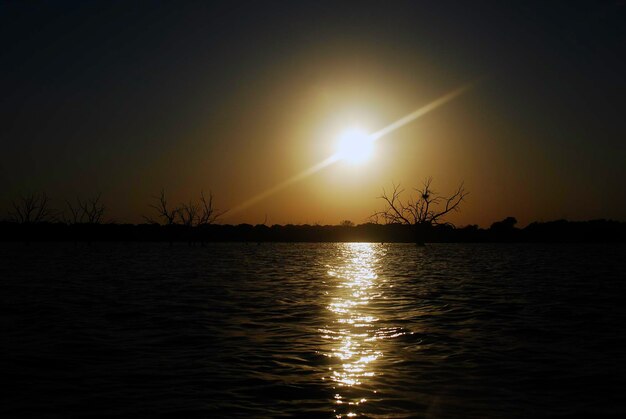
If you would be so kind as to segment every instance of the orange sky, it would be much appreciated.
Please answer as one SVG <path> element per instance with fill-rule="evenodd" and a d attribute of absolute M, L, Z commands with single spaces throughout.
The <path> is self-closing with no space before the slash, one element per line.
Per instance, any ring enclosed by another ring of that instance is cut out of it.
<path fill-rule="evenodd" d="M 102 2 L 91 5 L 35 5 L 18 2 L 6 6 L 0 19 L 1 99 L 0 209 L 4 217 L 12 199 L 31 192 L 45 191 L 60 208 L 66 199 L 102 192 L 109 218 L 122 222 L 141 222 L 153 197 L 163 186 L 174 204 L 199 196 L 201 189 L 213 191 L 217 208 L 230 209 L 331 156 L 341 131 L 356 125 L 373 133 L 465 83 L 480 80 L 471 91 L 377 141 L 374 158 L 359 167 L 337 163 L 223 220 L 228 223 L 311 224 L 335 224 L 345 219 L 361 224 L 383 204 L 375 198 L 395 181 L 410 190 L 432 175 L 436 192 L 450 193 L 462 180 L 470 194 L 460 210 L 448 219 L 458 225 L 477 224 L 483 226 L 512 215 L 523 225 L 536 220 L 612 218 L 626 220 L 626 145 L 622 111 L 626 91 L 623 25 L 624 7 L 615 4 L 593 6 L 555 5 L 538 8 L 529 5 L 497 6 L 396 3 L 392 7 L 378 2 L 321 2 L 190 4 L 186 7 L 160 3 L 149 10 L 140 5 Z"/>

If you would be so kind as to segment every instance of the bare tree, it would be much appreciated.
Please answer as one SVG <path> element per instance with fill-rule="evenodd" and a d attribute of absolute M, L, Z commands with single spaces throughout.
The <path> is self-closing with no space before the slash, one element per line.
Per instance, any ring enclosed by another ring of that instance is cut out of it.
<path fill-rule="evenodd" d="M 201 192 L 199 202 L 194 202 L 191 200 L 187 203 L 181 204 L 178 210 L 178 216 L 182 225 L 189 226 L 198 226 L 198 227 L 212 224 L 221 216 L 227 212 L 225 211 L 220 211 L 215 208 L 213 202 L 213 196 L 211 191 L 207 197 L 202 190 Z"/>
<path fill-rule="evenodd" d="M 201 195 L 199 209 L 197 224 L 199 226 L 209 225 L 214 223 L 220 217 L 228 211 L 220 211 L 214 208 L 213 201 L 213 196 L 210 190 L 209 193 L 208 200 L 205 196 L 203 191 L 201 191 Z"/>
<path fill-rule="evenodd" d="M 101 201 L 101 194 L 88 199 L 84 202 L 83 206 L 83 210 L 86 219 L 88 223 L 97 224 L 102 223 L 105 209 L 104 205 Z"/>
<path fill-rule="evenodd" d="M 12 204 L 14 211 L 9 214 L 11 220 L 22 224 L 31 223 L 37 223 L 41 222 L 54 221 L 56 216 L 56 211 L 49 207 L 49 200 L 45 192 L 38 194 L 32 194 L 20 197 L 20 199 L 12 202 Z"/>
<path fill-rule="evenodd" d="M 188 203 L 184 203 L 179 207 L 178 212 L 178 216 L 180 220 L 182 225 L 189 227 L 195 226 L 197 221 L 199 208 L 198 205 L 190 200 Z"/>
<path fill-rule="evenodd" d="M 177 218 L 181 208 L 169 208 L 164 189 L 162 188 L 159 196 L 152 197 L 157 201 L 155 204 L 151 204 L 150 207 L 154 209 L 157 213 L 157 217 L 166 225 L 172 225 L 176 224 Z M 151 224 L 160 224 L 160 222 L 151 217 L 143 216 L 146 221 Z"/>
<path fill-rule="evenodd" d="M 98 224 L 102 224 L 105 207 L 101 200 L 101 195 L 100 193 L 92 197 L 88 198 L 84 201 L 78 196 L 73 204 L 69 199 L 65 201 L 69 215 L 63 214 L 64 221 L 68 224 L 79 224 L 83 223 Z"/>
<path fill-rule="evenodd" d="M 91 198 L 89 198 L 85 201 L 81 203 L 81 208 L 84 215 L 84 218 L 87 223 L 96 224 L 100 224 L 102 221 L 105 208 L 104 204 L 101 203 L 101 193 Z"/>
<path fill-rule="evenodd" d="M 458 211 L 461 203 L 468 194 L 462 182 L 453 193 L 447 197 L 439 194 L 431 188 L 432 178 L 425 179 L 422 189 L 415 189 L 416 196 L 404 202 L 401 197 L 404 191 L 399 185 L 394 185 L 390 194 L 384 188 L 382 194 L 379 198 L 385 201 L 385 208 L 373 214 L 372 219 L 376 222 L 381 219 L 388 224 L 402 224 L 411 225 L 416 227 L 416 232 L 422 227 L 428 227 L 440 224 L 451 224 L 442 222 L 445 216 L 454 211 Z M 416 242 L 421 242 L 422 240 L 416 237 Z"/>
<path fill-rule="evenodd" d="M 69 215 L 63 212 L 63 219 L 66 224 L 78 224 L 83 222 L 84 218 L 84 214 L 81 207 L 81 203 L 79 198 L 76 198 L 77 203 L 73 203 L 68 200 L 65 201 L 67 209 L 68 209 Z"/>
<path fill-rule="evenodd" d="M 178 207 L 169 208 L 164 189 L 161 189 L 160 195 L 155 197 L 156 203 L 150 205 L 158 214 L 157 220 L 144 216 L 145 221 L 154 224 L 163 224 L 167 226 L 171 226 L 175 225 L 187 227 L 200 227 L 212 224 L 227 211 L 218 211 L 213 204 L 213 196 L 211 192 L 207 197 L 202 190 L 199 201 L 190 200 L 186 203 L 181 203 Z M 176 237 L 187 237 L 191 246 L 200 236 L 202 241 L 203 237 L 197 229 L 187 229 L 183 230 L 179 230 Z M 173 232 L 169 232 L 169 236 L 170 246 L 173 242 Z"/>

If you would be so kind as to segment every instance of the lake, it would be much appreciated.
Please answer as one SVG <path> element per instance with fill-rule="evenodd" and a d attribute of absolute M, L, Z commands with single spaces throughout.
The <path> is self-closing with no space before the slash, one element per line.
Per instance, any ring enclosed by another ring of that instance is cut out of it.
<path fill-rule="evenodd" d="M 156 243 L 34 243 L 29 245 L 0 243 L 1 326 L 1 370 L 5 387 L 0 412 L 4 417 L 166 416 L 189 417 L 510 417 L 625 414 L 626 362 L 626 246 L 589 244 L 548 245 L 532 244 L 433 244 L 422 248 L 406 244 L 350 243 L 298 244 L 210 244 L 205 247 Z"/>

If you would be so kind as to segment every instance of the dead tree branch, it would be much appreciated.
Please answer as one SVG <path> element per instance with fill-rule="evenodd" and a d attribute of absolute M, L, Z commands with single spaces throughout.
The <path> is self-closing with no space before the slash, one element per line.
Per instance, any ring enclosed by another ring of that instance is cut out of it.
<path fill-rule="evenodd" d="M 66 216 L 64 211 L 63 214 L 63 218 L 66 224 L 78 224 L 84 222 L 84 214 L 81 208 L 81 202 L 79 198 L 77 198 L 77 202 L 74 204 L 68 200 L 66 200 L 66 206 L 69 212 L 69 216 Z"/>
<path fill-rule="evenodd" d="M 441 224 L 446 215 L 453 211 L 457 211 L 461 203 L 468 194 L 465 189 L 462 182 L 453 194 L 448 197 L 440 195 L 431 188 L 432 178 L 427 178 L 424 182 L 422 189 L 415 189 L 418 195 L 404 202 L 401 197 L 404 191 L 399 185 L 394 185 L 390 194 L 384 188 L 382 194 L 379 198 L 385 202 L 385 208 L 373 214 L 370 218 L 374 220 L 382 219 L 385 223 L 390 224 L 423 225 L 436 225 Z"/>
<path fill-rule="evenodd" d="M 85 202 L 81 202 L 78 198 L 78 203 L 80 208 L 82 212 L 82 216 L 81 218 L 85 220 L 85 222 L 92 224 L 101 224 L 103 216 L 105 210 L 105 206 L 100 202 L 101 194 L 99 194 L 94 197 L 88 198 Z"/>
<path fill-rule="evenodd" d="M 179 208 L 178 215 L 182 225 L 189 227 L 194 226 L 196 222 L 199 209 L 197 204 L 194 203 L 190 200 L 187 204 L 183 203 Z"/>
<path fill-rule="evenodd" d="M 226 211 L 220 211 L 214 208 L 213 201 L 213 196 L 211 191 L 209 191 L 208 200 L 205 196 L 204 192 L 201 190 L 201 195 L 199 209 L 200 211 L 198 216 L 197 225 L 200 226 L 213 224 L 220 217 L 226 213 Z"/>
<path fill-rule="evenodd" d="M 154 209 L 157 213 L 157 221 L 151 217 L 143 216 L 146 221 L 151 224 L 162 224 L 158 221 L 159 217 L 162 223 L 166 225 L 171 225 L 176 224 L 177 219 L 180 208 L 169 208 L 164 189 L 162 188 L 159 196 L 152 197 L 157 201 L 155 204 L 151 204 L 150 207 Z"/>
<path fill-rule="evenodd" d="M 13 201 L 12 204 L 14 211 L 9 214 L 11 219 L 15 222 L 24 224 L 54 221 L 55 217 L 56 211 L 49 207 L 49 200 L 45 192 L 38 194 L 32 194 L 20 197 L 18 201 Z"/>

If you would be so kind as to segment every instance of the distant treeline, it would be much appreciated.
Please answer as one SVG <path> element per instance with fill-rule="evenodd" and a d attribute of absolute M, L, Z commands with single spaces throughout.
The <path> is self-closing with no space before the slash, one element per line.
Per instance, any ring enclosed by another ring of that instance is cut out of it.
<path fill-rule="evenodd" d="M 0 223 L 0 242 L 61 241 L 89 242 L 96 241 L 139 241 L 199 244 L 212 242 L 415 242 L 416 226 L 399 224 L 374 224 L 322 226 L 318 225 L 229 225 L 213 224 L 197 226 L 146 224 L 109 224 L 86 223 L 70 224 L 57 222 L 23 223 L 5 221 Z M 608 220 L 577 222 L 562 220 L 546 222 L 535 222 L 523 228 L 515 228 L 515 218 L 510 217 L 502 221 L 494 223 L 486 230 L 474 225 L 458 228 L 446 224 L 434 226 L 419 226 L 419 235 L 427 242 L 626 242 L 626 223 Z"/>

